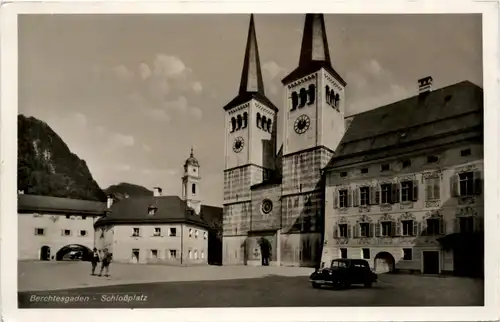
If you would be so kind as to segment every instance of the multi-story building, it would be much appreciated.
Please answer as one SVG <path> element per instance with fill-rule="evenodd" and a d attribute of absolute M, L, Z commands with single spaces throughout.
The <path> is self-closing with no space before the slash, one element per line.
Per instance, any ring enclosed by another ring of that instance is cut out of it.
<path fill-rule="evenodd" d="M 323 261 L 337 257 L 366 258 L 377 271 L 406 270 L 434 274 L 450 272 L 461 274 L 476 274 L 482 272 L 483 258 L 480 238 L 470 238 L 483 231 L 484 201 L 482 190 L 484 173 L 483 160 L 483 94 L 481 89 L 469 82 L 463 82 L 436 90 L 431 90 L 432 78 L 420 79 L 420 93 L 413 97 L 357 115 L 347 120 L 348 128 L 335 155 L 324 170 L 326 178 L 325 209 L 325 240 Z"/>
<path fill-rule="evenodd" d="M 420 79 L 418 95 L 392 104 L 349 117 L 345 116 L 345 80 L 332 68 L 323 14 L 306 14 L 298 67 L 283 79 L 284 91 L 283 144 L 277 153 L 276 130 L 278 109 L 265 95 L 253 16 L 251 16 L 240 86 L 238 95 L 225 106 L 225 150 L 223 236 L 223 263 L 228 264 L 261 264 L 315 266 L 337 257 L 367 258 L 378 271 L 401 269 L 416 270 L 430 273 L 463 270 L 467 263 L 480 262 L 480 238 L 463 237 L 459 231 L 482 231 L 483 205 L 481 190 L 483 174 L 482 117 L 482 89 L 466 81 L 437 90 L 431 90 L 432 77 Z"/>
<path fill-rule="evenodd" d="M 208 264 L 209 252 L 218 253 L 217 249 L 209 249 L 209 236 L 210 228 L 205 218 L 222 218 L 222 209 L 217 207 L 202 205 L 202 196 L 199 185 L 201 179 L 199 163 L 191 150 L 191 155 L 186 161 L 184 167 L 184 175 L 182 179 L 182 197 L 162 195 L 162 189 L 158 187 L 154 188 L 154 196 L 130 197 L 113 203 L 111 196 L 108 200 L 108 215 L 95 222 L 95 245 L 100 250 L 107 248 L 113 255 L 113 261 L 131 263 L 160 263 L 174 265 L 185 265 Z"/>
<path fill-rule="evenodd" d="M 94 223 L 106 213 L 106 203 L 100 202 L 24 194 L 20 192 L 18 196 L 18 260 L 61 260 L 74 249 L 84 250 L 87 254 L 94 246 Z"/>

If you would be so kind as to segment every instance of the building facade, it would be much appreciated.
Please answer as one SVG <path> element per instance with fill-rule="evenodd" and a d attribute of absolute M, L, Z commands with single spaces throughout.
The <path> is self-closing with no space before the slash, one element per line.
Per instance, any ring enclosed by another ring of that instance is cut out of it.
<path fill-rule="evenodd" d="M 101 202 L 89 201 L 24 194 L 20 193 L 18 197 L 18 260 L 62 260 L 74 249 L 82 249 L 88 252 L 94 247 L 94 223 L 105 214 L 106 204 Z"/>
<path fill-rule="evenodd" d="M 419 80 L 415 96 L 350 117 L 345 116 L 345 82 L 331 66 L 323 14 L 306 14 L 303 36 L 298 67 L 283 79 L 284 93 L 283 144 L 277 152 L 276 131 L 278 108 L 265 96 L 254 22 L 251 16 L 239 93 L 224 109 L 226 113 L 223 230 L 223 264 L 317 266 L 339 257 L 366 258 L 377 271 L 407 270 L 428 273 L 469 271 L 468 263 L 481 262 L 479 233 L 483 231 L 483 209 L 482 186 L 483 170 L 482 89 L 467 81 L 432 91 L 432 77 Z"/>
<path fill-rule="evenodd" d="M 209 258 L 220 251 L 213 247 L 209 250 L 209 235 L 212 229 L 208 223 L 222 217 L 222 208 L 203 205 L 199 184 L 201 180 L 199 161 L 194 157 L 192 149 L 191 154 L 184 164 L 184 175 L 182 179 L 182 197 L 162 195 L 162 188 L 155 187 L 153 196 L 137 197 L 129 197 L 114 203 L 111 195 L 108 200 L 108 214 L 95 223 L 95 245 L 100 250 L 107 248 L 113 255 L 113 261 L 126 263 L 184 265 L 201 265 L 209 263 Z"/>
<path fill-rule="evenodd" d="M 268 262 L 273 265 L 314 266 L 320 259 L 323 240 L 323 216 L 324 184 L 321 169 L 328 164 L 344 132 L 344 90 L 346 83 L 335 71 L 331 64 L 323 16 L 318 14 L 307 14 L 305 21 L 301 52 L 298 67 L 282 80 L 285 90 L 283 136 L 283 145 L 276 154 L 276 126 L 278 109 L 265 95 L 253 16 L 251 16 L 240 87 L 238 95 L 224 107 L 226 124 L 224 186 L 224 217 L 223 257 L 225 264 L 264 264 L 262 244 L 270 249 L 265 251 Z"/>

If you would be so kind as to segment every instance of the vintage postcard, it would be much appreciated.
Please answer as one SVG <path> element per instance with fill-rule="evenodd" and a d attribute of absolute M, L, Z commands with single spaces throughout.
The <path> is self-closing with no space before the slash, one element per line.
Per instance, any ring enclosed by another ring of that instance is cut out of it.
<path fill-rule="evenodd" d="M 307 2 L 287 9 L 280 3 L 99 3 L 14 3 L 2 7 L 2 127 L 2 313 L 8 321 L 31 321 L 39 317 L 77 320 L 124 319 L 262 321 L 393 320 L 497 320 L 498 288 L 497 214 L 498 196 L 498 130 L 498 4 L 494 1 L 395 1 L 385 4 Z"/>

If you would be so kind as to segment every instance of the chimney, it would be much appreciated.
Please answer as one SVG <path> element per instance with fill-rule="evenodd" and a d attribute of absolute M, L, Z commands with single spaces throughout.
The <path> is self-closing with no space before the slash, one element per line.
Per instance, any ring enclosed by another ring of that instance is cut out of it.
<path fill-rule="evenodd" d="M 153 190 L 154 193 L 154 197 L 160 197 L 162 194 L 162 189 L 159 187 L 154 187 Z"/>
<path fill-rule="evenodd" d="M 107 196 L 107 207 L 108 209 L 111 208 L 112 204 L 113 206 L 113 197 L 111 194 Z"/>
<path fill-rule="evenodd" d="M 427 77 L 419 79 L 418 81 L 419 89 L 419 95 L 426 94 L 430 92 L 432 88 L 432 85 L 433 79 L 431 76 L 427 76 Z"/>

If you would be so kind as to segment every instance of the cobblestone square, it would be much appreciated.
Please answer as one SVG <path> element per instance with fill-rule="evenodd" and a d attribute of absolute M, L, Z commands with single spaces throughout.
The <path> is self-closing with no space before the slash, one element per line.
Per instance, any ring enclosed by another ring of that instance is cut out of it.
<path fill-rule="evenodd" d="M 229 266 L 170 267 L 165 266 L 114 264 L 111 268 L 111 278 L 90 276 L 90 264 L 81 262 L 53 263 L 19 262 L 19 308 L 176 308 L 205 307 L 339 306 L 481 306 L 484 302 L 484 284 L 482 280 L 451 277 L 430 277 L 421 275 L 387 274 L 379 275 L 379 282 L 370 289 L 358 287 L 340 291 L 325 289 L 313 289 L 308 281 L 308 276 L 313 270 L 309 268 Z M 33 296 L 45 296 L 48 295 L 67 297 L 88 297 L 88 301 L 80 301 L 65 303 L 32 301 Z M 133 299 L 125 302 L 123 298 Z"/>

